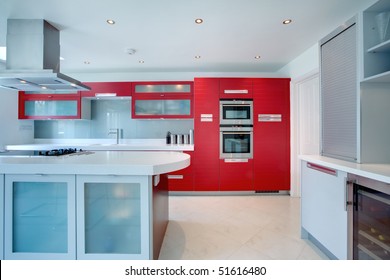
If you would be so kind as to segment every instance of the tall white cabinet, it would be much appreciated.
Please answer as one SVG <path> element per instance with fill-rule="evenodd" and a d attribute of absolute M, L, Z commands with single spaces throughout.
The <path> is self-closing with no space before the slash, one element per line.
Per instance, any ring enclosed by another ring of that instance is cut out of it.
<path fill-rule="evenodd" d="M 388 146 L 390 139 L 390 128 L 388 120 L 390 119 L 390 40 L 388 31 L 385 37 L 381 36 L 380 29 L 377 22 L 382 13 L 390 12 L 390 0 L 381 0 L 344 24 L 320 41 L 321 117 L 322 128 L 321 135 L 321 151 L 322 155 L 360 163 L 390 163 L 390 150 Z"/>

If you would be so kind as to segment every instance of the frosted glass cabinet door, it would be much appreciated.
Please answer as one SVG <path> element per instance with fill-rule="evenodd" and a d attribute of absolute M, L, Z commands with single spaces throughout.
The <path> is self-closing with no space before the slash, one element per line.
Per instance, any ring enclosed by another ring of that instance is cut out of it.
<path fill-rule="evenodd" d="M 77 240 L 78 248 L 77 257 L 81 259 L 149 259 L 149 235 L 148 180 L 147 176 L 142 177 L 126 176 L 77 176 L 77 203 L 78 207 L 77 226 Z"/>
<path fill-rule="evenodd" d="M 46 100 L 42 101 L 25 101 L 25 115 L 33 117 L 34 116 L 44 117 L 45 116 L 54 116 L 73 117 L 77 117 L 78 113 L 78 100 L 63 100 L 49 101 Z"/>
<path fill-rule="evenodd" d="M 135 100 L 135 115 L 138 116 L 191 116 L 191 101 L 183 99 L 162 99 L 160 100 Z"/>
<path fill-rule="evenodd" d="M 69 175 L 5 175 L 5 259 L 75 259 L 76 246 L 75 239 L 75 176 Z"/>

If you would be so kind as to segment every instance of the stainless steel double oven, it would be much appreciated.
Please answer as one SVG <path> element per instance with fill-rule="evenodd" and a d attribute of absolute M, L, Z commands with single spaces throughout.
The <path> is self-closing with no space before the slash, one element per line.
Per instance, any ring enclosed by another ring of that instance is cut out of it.
<path fill-rule="evenodd" d="M 253 101 L 248 99 L 242 100 L 234 100 L 220 99 L 220 159 L 233 159 L 237 160 L 244 159 L 249 159 L 253 158 Z"/>

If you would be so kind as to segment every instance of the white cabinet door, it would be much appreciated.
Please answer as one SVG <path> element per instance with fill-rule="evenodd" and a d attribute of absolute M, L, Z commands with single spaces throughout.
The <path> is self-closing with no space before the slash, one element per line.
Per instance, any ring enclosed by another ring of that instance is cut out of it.
<path fill-rule="evenodd" d="M 151 249 L 150 220 L 151 214 L 150 210 L 151 186 L 150 178 L 147 176 L 99 176 L 79 175 L 77 179 L 77 259 L 147 259 L 151 258 Z"/>
<path fill-rule="evenodd" d="M 331 253 L 330 258 L 347 259 L 348 245 L 348 230 L 346 203 L 346 183 L 347 173 L 302 161 L 301 196 L 301 221 L 303 231 L 309 233 L 309 239 L 313 238 L 323 246 Z"/>
<path fill-rule="evenodd" d="M 75 259 L 76 255 L 75 228 L 75 175 L 5 175 L 5 185 L 4 238 L 5 242 L 4 247 L 4 254 L 5 259 Z"/>

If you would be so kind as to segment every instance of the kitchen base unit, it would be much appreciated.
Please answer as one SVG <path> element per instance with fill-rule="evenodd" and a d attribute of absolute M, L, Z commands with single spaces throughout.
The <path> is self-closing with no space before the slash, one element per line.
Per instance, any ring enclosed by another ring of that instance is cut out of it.
<path fill-rule="evenodd" d="M 348 228 L 346 202 L 346 183 L 347 173 L 309 162 L 302 161 L 301 204 L 301 232 L 302 238 L 306 238 L 310 240 L 324 251 L 327 256 L 332 259 L 347 259 L 348 245 L 347 236 L 348 238 Z"/>
<path fill-rule="evenodd" d="M 158 259 L 160 250 L 168 222 L 168 180 L 166 174 L 187 167 L 190 163 L 190 156 L 184 153 L 172 152 L 90 152 L 57 157 L 21 156 L 0 157 L 0 170 L 5 173 L 0 185 L 5 192 L 4 220 L 4 255 L 1 259 L 98 259 L 102 260 L 119 259 L 123 260 L 142 259 Z"/>

